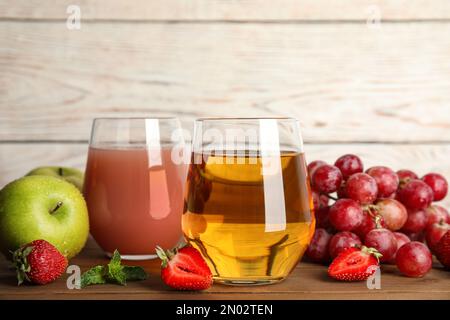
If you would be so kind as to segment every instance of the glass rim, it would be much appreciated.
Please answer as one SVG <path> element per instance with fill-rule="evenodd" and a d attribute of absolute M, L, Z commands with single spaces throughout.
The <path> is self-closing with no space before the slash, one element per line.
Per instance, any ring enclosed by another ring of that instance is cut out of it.
<path fill-rule="evenodd" d="M 104 120 L 179 120 L 179 118 L 177 117 L 172 116 L 152 117 L 143 117 L 145 116 L 140 117 L 136 116 L 138 117 L 97 117 L 93 118 L 93 121 Z"/>
<path fill-rule="evenodd" d="M 279 116 L 281 117 L 203 117 L 195 119 L 195 122 L 217 121 L 252 121 L 265 120 L 286 121 L 290 121 L 294 122 L 299 120 L 293 117 L 283 117 Z"/>

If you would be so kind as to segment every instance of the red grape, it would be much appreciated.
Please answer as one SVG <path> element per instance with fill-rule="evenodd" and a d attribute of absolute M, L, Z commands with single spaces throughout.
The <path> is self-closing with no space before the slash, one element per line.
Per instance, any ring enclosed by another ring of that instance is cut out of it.
<path fill-rule="evenodd" d="M 387 167 L 382 166 L 370 167 L 366 172 L 368 174 L 374 178 L 377 184 L 378 190 L 378 198 L 386 198 L 392 195 L 397 189 L 399 185 L 399 179 L 397 175 L 394 171 Z"/>
<path fill-rule="evenodd" d="M 329 204 L 329 200 L 328 196 L 321 194 L 319 197 L 319 206 L 322 207 L 327 207 Z"/>
<path fill-rule="evenodd" d="M 349 231 L 353 230 L 359 226 L 362 222 L 364 217 L 362 208 L 356 201 L 349 199 L 338 199 L 331 207 L 329 213 L 329 218 L 331 223 L 337 230 L 342 231 Z"/>
<path fill-rule="evenodd" d="M 319 194 L 317 191 L 313 190 L 312 191 L 313 205 L 316 210 L 321 208 L 324 207 L 328 206 L 329 200 L 329 198 L 325 195 Z"/>
<path fill-rule="evenodd" d="M 313 237 L 307 249 L 306 254 L 310 259 L 316 262 L 328 262 L 330 258 L 328 249 L 328 245 L 331 239 L 331 236 L 325 229 L 319 228 L 316 229 Z"/>
<path fill-rule="evenodd" d="M 333 193 L 338 189 L 341 184 L 342 180 L 342 175 L 340 171 L 337 167 L 325 164 L 320 166 L 314 170 L 311 179 L 314 189 L 322 193 Z"/>
<path fill-rule="evenodd" d="M 364 244 L 368 247 L 372 247 L 376 249 L 383 255 L 380 259 L 381 262 L 387 262 L 392 259 L 395 254 L 397 250 L 397 242 L 396 238 L 390 230 L 383 228 L 379 229 L 374 229 L 369 232 L 365 237 Z"/>
<path fill-rule="evenodd" d="M 425 210 L 417 210 L 413 211 L 408 211 L 408 216 L 406 221 L 401 230 L 407 233 L 418 233 L 422 231 L 426 228 L 428 220 L 427 214 Z"/>
<path fill-rule="evenodd" d="M 403 233 L 399 232 L 393 232 L 394 236 L 396 237 L 398 248 L 399 248 L 403 245 L 407 243 L 411 242 L 411 241 L 408 236 Z"/>
<path fill-rule="evenodd" d="M 431 253 L 427 247 L 422 243 L 414 241 L 409 243 L 405 244 L 397 251 L 396 258 L 396 262 L 397 266 L 401 273 L 409 277 L 421 277 L 428 273 L 432 266 L 432 257 Z"/>
<path fill-rule="evenodd" d="M 330 222 L 329 219 L 329 213 L 330 207 L 328 206 L 320 208 L 317 210 L 315 210 L 316 226 L 318 228 L 330 229 L 332 227 Z"/>
<path fill-rule="evenodd" d="M 411 180 L 403 187 L 397 192 L 398 199 L 408 208 L 413 209 L 419 210 L 427 208 L 431 204 L 433 200 L 433 192 L 431 188 L 424 182 L 420 180 Z"/>
<path fill-rule="evenodd" d="M 348 198 L 346 193 L 346 189 L 345 182 L 344 183 L 343 182 L 337 191 L 337 195 L 339 199 Z"/>
<path fill-rule="evenodd" d="M 427 224 L 431 225 L 435 223 L 439 223 L 441 220 L 445 222 L 450 223 L 450 216 L 448 212 L 444 207 L 437 205 L 432 205 L 426 209 L 426 212 L 428 217 Z"/>
<path fill-rule="evenodd" d="M 436 247 L 438 243 L 445 233 L 449 230 L 450 230 L 450 224 L 447 223 L 442 220 L 442 221 L 438 222 L 428 226 L 426 230 L 426 241 L 428 246 L 432 252 L 436 252 Z"/>
<path fill-rule="evenodd" d="M 339 168 L 342 173 L 344 179 L 348 179 L 352 174 L 357 173 L 363 172 L 363 164 L 361 160 L 358 156 L 351 154 L 346 154 L 337 159 L 334 165 Z"/>
<path fill-rule="evenodd" d="M 387 199 L 393 199 L 398 201 L 396 196 L 396 192 L 395 192 L 388 197 L 385 198 Z"/>
<path fill-rule="evenodd" d="M 400 232 L 393 232 L 394 235 L 397 241 L 397 250 L 396 252 L 405 244 L 411 242 L 411 241 L 408 236 Z M 395 255 L 394 253 L 394 255 L 390 261 L 388 263 L 395 264 L 396 253 Z"/>
<path fill-rule="evenodd" d="M 437 173 L 431 173 L 424 175 L 421 180 L 425 182 L 432 189 L 434 197 L 433 196 L 433 201 L 439 201 L 443 199 L 444 199 L 447 194 L 448 188 L 448 184 L 446 179 L 441 175 Z"/>
<path fill-rule="evenodd" d="M 372 216 L 371 212 L 365 211 L 363 212 L 364 217 L 362 222 L 353 232 L 358 235 L 361 239 L 365 239 L 366 234 L 368 233 L 372 230 L 377 228 L 378 227 L 382 228 L 386 226 L 385 223 L 384 218 L 380 215 Z M 378 221 L 378 225 L 377 227 L 377 223 Z"/>
<path fill-rule="evenodd" d="M 423 242 L 421 243 L 425 242 L 425 232 L 423 231 L 415 233 L 409 233 L 405 231 L 401 230 L 401 232 L 402 232 L 412 241 Z"/>
<path fill-rule="evenodd" d="M 400 180 L 407 182 L 407 180 L 411 180 L 418 179 L 418 175 L 412 171 L 410 170 L 404 169 L 396 172 Z"/>
<path fill-rule="evenodd" d="M 344 250 L 351 247 L 358 246 L 362 245 L 362 244 L 358 236 L 351 232 L 345 231 L 337 233 L 336 233 L 331 239 L 329 243 L 329 253 L 332 259 L 333 259 Z"/>
<path fill-rule="evenodd" d="M 369 175 L 365 173 L 356 173 L 349 177 L 346 183 L 346 193 L 349 198 L 354 200 L 362 204 L 371 204 L 376 200 L 378 191 L 376 180 Z"/>
<path fill-rule="evenodd" d="M 311 194 L 313 202 L 313 206 L 316 211 L 319 207 L 320 209 L 320 202 L 319 197 L 320 199 L 320 194 L 317 192 L 313 190 L 312 189 Z"/>
<path fill-rule="evenodd" d="M 308 174 L 311 177 L 315 169 L 323 165 L 328 164 L 325 162 L 320 160 L 316 160 L 308 164 L 307 168 Z"/>
<path fill-rule="evenodd" d="M 407 210 L 399 201 L 392 199 L 383 199 L 376 202 L 377 212 L 383 217 L 385 222 L 388 229 L 395 231 L 401 229 L 408 219 L 408 215 Z"/>
<path fill-rule="evenodd" d="M 443 266 L 448 270 L 450 270 L 450 231 L 447 231 L 441 239 L 437 245 L 436 252 L 436 257 Z"/>

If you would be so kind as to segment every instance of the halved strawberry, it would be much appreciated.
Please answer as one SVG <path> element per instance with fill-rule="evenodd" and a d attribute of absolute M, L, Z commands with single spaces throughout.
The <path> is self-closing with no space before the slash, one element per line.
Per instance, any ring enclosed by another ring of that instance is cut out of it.
<path fill-rule="evenodd" d="M 173 288 L 179 290 L 203 290 L 209 288 L 212 284 L 213 280 L 211 271 L 198 250 L 192 247 L 188 246 L 165 251 L 159 247 L 160 246 L 156 247 L 156 252 L 158 256 L 162 261 L 161 266 L 161 276 L 164 283 Z"/>
<path fill-rule="evenodd" d="M 376 249 L 363 246 L 361 247 L 352 247 L 345 250 L 338 255 L 333 261 L 329 267 L 328 274 L 332 278 L 343 281 L 363 281 L 368 279 L 376 270 L 379 265 L 379 258 L 381 255 Z"/>

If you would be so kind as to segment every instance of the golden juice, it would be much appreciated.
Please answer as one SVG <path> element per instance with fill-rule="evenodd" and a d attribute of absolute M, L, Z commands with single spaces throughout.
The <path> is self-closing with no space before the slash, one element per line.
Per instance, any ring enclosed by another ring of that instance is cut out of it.
<path fill-rule="evenodd" d="M 312 207 L 312 200 L 303 153 L 281 152 L 279 156 L 263 157 L 259 154 L 229 155 L 224 156 L 220 152 L 210 155 L 193 154 L 189 171 L 185 199 L 185 208 L 182 220 L 182 228 L 187 241 L 199 250 L 206 260 L 217 282 L 235 284 L 261 284 L 281 281 L 289 274 L 303 255 L 313 235 L 315 222 Z"/>

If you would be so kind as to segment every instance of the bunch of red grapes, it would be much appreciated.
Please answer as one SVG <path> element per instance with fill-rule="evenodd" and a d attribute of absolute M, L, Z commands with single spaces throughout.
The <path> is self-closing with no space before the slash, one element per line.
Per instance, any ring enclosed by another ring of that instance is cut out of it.
<path fill-rule="evenodd" d="M 433 252 L 444 265 L 448 263 L 448 246 L 440 243 L 444 236 L 450 229 L 450 215 L 444 207 L 432 203 L 444 199 L 448 190 L 448 183 L 442 175 L 435 173 L 430 173 L 420 178 L 411 170 L 400 170 L 396 172 L 387 167 L 381 166 L 371 167 L 364 172 L 363 163 L 357 155 L 348 154 L 341 157 L 332 165 L 318 160 L 308 164 L 308 172 L 311 182 L 316 219 L 316 230 L 306 254 L 313 262 L 328 263 L 346 249 L 350 247 L 363 245 L 374 248 L 382 254 L 381 263 L 395 264 L 404 275 L 412 277 L 419 277 L 424 275 L 431 269 Z M 335 201 L 330 205 L 330 199 Z M 444 252 L 439 252 L 440 246 Z M 338 196 L 331 196 L 334 192 Z"/>

